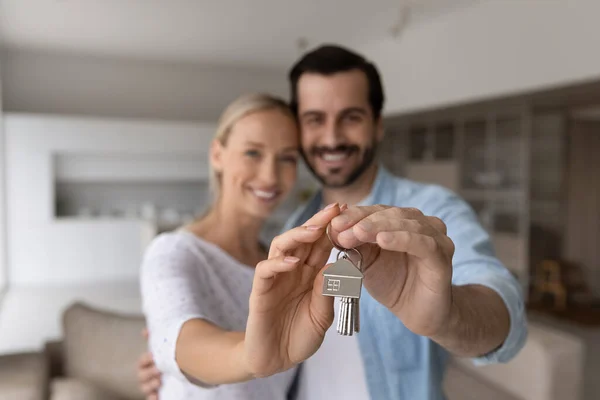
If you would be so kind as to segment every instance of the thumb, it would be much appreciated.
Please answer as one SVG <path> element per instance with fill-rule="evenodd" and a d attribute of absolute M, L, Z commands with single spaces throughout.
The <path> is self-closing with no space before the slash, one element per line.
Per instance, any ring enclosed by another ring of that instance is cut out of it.
<path fill-rule="evenodd" d="M 313 320 L 318 326 L 318 328 L 322 330 L 322 334 L 325 335 L 325 333 L 329 328 L 333 322 L 334 316 L 334 298 L 330 296 L 326 296 L 322 294 L 324 279 L 323 272 L 329 265 L 324 266 L 316 275 L 311 296 L 311 303 L 310 307 Z"/>

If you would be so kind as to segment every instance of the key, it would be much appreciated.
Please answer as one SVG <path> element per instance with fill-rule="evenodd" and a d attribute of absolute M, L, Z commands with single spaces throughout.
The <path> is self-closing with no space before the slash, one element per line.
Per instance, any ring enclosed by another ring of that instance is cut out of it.
<path fill-rule="evenodd" d="M 357 249 L 344 250 L 339 251 L 336 262 L 323 271 L 324 279 L 322 294 L 327 296 L 340 297 L 339 312 L 337 326 L 337 331 L 340 335 L 349 336 L 359 332 L 360 328 L 359 317 L 359 300 L 361 295 L 363 274 L 361 270 L 362 256 Z M 359 260 L 356 265 L 348 255 L 349 250 L 355 252 L 360 256 Z"/>

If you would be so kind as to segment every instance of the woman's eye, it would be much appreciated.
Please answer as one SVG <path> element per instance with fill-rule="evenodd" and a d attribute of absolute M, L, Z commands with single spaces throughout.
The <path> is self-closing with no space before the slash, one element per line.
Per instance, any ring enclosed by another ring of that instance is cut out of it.
<path fill-rule="evenodd" d="M 260 152 L 256 150 L 247 150 L 245 153 L 245 155 L 252 158 L 256 158 L 260 156 Z"/>

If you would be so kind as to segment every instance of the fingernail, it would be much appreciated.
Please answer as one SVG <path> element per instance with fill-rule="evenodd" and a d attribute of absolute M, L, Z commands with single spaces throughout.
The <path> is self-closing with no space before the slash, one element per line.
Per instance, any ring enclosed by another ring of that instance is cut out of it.
<path fill-rule="evenodd" d="M 325 207 L 324 210 L 326 210 L 330 209 L 334 207 L 339 203 L 336 202 L 334 203 L 332 203 Z"/>
<path fill-rule="evenodd" d="M 288 256 L 284 258 L 284 261 L 291 264 L 296 263 L 299 261 L 299 258 L 291 256 Z"/>
<path fill-rule="evenodd" d="M 306 227 L 307 230 L 317 230 L 321 229 L 321 227 L 317 225 L 311 225 Z"/>

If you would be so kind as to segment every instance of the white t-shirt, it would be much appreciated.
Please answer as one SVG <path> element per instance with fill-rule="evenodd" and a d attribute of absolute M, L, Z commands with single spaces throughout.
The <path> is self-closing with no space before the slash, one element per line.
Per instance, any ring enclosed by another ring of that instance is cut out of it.
<path fill-rule="evenodd" d="M 335 318 L 325 337 L 323 344 L 313 356 L 304 362 L 301 372 L 299 386 L 298 400 L 326 400 L 333 399 L 356 400 L 368 400 L 369 397 L 363 362 L 360 351 L 357 334 L 350 336 L 342 336 L 337 333 L 337 320 L 339 313 L 339 298 L 335 299 Z M 334 248 L 327 263 L 334 263 L 337 258 L 338 251 Z"/>
<path fill-rule="evenodd" d="M 254 269 L 241 263 L 216 246 L 185 230 L 159 235 L 152 243 L 146 252 L 141 271 L 141 289 L 143 308 L 150 334 L 150 348 L 157 366 L 163 373 L 159 398 L 171 400 L 232 400 L 237 399 L 284 400 L 296 373 L 295 368 L 267 378 L 256 379 L 248 382 L 209 387 L 191 383 L 181 372 L 175 360 L 175 346 L 182 324 L 193 318 L 205 319 L 226 330 L 243 331 L 246 326 Z"/>

